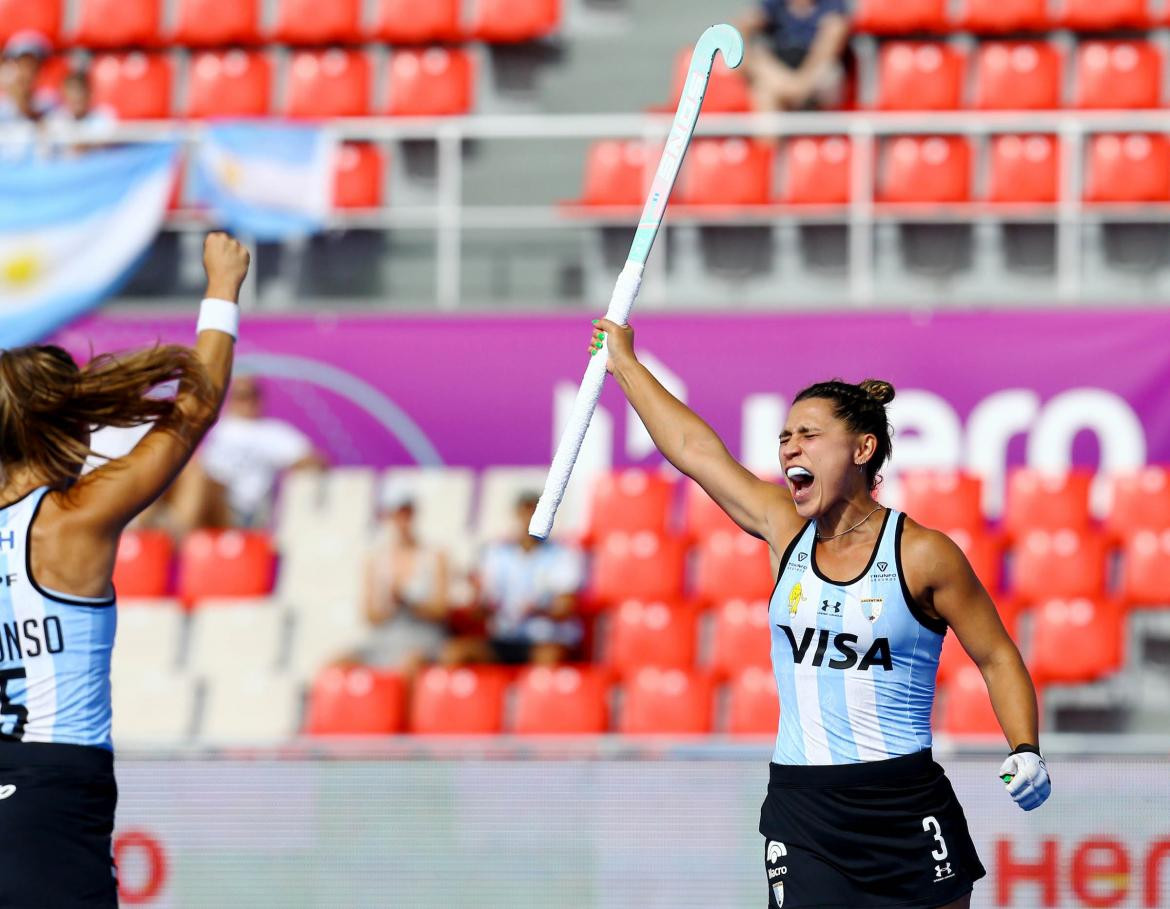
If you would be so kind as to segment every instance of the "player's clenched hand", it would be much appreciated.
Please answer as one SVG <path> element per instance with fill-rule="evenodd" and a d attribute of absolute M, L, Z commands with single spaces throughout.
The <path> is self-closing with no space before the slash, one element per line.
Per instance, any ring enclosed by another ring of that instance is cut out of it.
<path fill-rule="evenodd" d="M 239 290 L 248 272 L 250 257 L 248 250 L 239 242 L 225 232 L 212 232 L 206 237 L 204 248 L 204 264 L 208 279 L 208 289 L 207 296 L 236 301 Z"/>
<path fill-rule="evenodd" d="M 1009 794 L 1026 812 L 1040 806 L 1049 797 L 1051 790 L 1051 783 L 1044 759 L 1040 754 L 1027 751 L 1012 753 L 1002 764 L 999 773 L 1005 783 Z"/>
<path fill-rule="evenodd" d="M 612 373 L 624 366 L 637 362 L 633 346 L 634 332 L 632 327 L 619 325 L 607 319 L 600 319 L 593 322 L 594 328 L 590 348 L 591 355 L 596 354 L 604 345 L 608 355 L 606 368 L 608 372 Z"/>

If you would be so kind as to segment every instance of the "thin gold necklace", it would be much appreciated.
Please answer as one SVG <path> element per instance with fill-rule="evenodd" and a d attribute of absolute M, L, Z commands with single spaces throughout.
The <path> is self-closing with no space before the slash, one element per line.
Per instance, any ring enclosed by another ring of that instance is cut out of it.
<path fill-rule="evenodd" d="M 825 537 L 818 534 L 816 536 L 816 541 L 827 541 L 838 538 L 855 530 L 864 524 L 874 514 L 884 507 L 879 505 L 861 520 L 846 530 L 834 535 Z"/>

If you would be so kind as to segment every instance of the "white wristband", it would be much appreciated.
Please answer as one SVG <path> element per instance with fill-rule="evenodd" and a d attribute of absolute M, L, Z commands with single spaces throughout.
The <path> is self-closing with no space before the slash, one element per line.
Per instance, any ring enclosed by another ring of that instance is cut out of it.
<path fill-rule="evenodd" d="M 201 303 L 197 326 L 197 334 L 206 330 L 216 330 L 231 335 L 233 339 L 238 339 L 239 319 L 239 308 L 236 303 L 218 298 L 205 298 Z"/>

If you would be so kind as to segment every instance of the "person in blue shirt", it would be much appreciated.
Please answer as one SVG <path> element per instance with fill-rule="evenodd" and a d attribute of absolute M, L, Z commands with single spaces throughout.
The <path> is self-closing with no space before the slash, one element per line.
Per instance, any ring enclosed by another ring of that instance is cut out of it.
<path fill-rule="evenodd" d="M 838 107 L 842 100 L 845 75 L 841 60 L 848 43 L 850 28 L 845 0 L 763 0 L 736 23 L 743 35 L 747 46 L 744 64 L 755 108 L 764 112 Z"/>

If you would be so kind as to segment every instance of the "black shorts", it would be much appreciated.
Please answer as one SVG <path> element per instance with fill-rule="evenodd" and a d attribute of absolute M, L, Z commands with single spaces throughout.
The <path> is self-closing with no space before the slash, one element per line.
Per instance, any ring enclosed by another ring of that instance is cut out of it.
<path fill-rule="evenodd" d="M 6 909 L 70 909 L 74 907 L 117 907 L 117 887 L 112 856 L 112 836 L 117 793 L 113 772 L 113 755 L 104 749 L 66 744 L 0 742 L 0 905 Z"/>
<path fill-rule="evenodd" d="M 770 909 L 937 909 L 971 892 L 974 882 L 986 874 L 970 836 L 963 811 L 943 771 L 929 749 L 889 760 L 832 766 L 771 766 L 768 794 L 761 811 L 760 831 L 765 838 L 764 852 Z"/>

